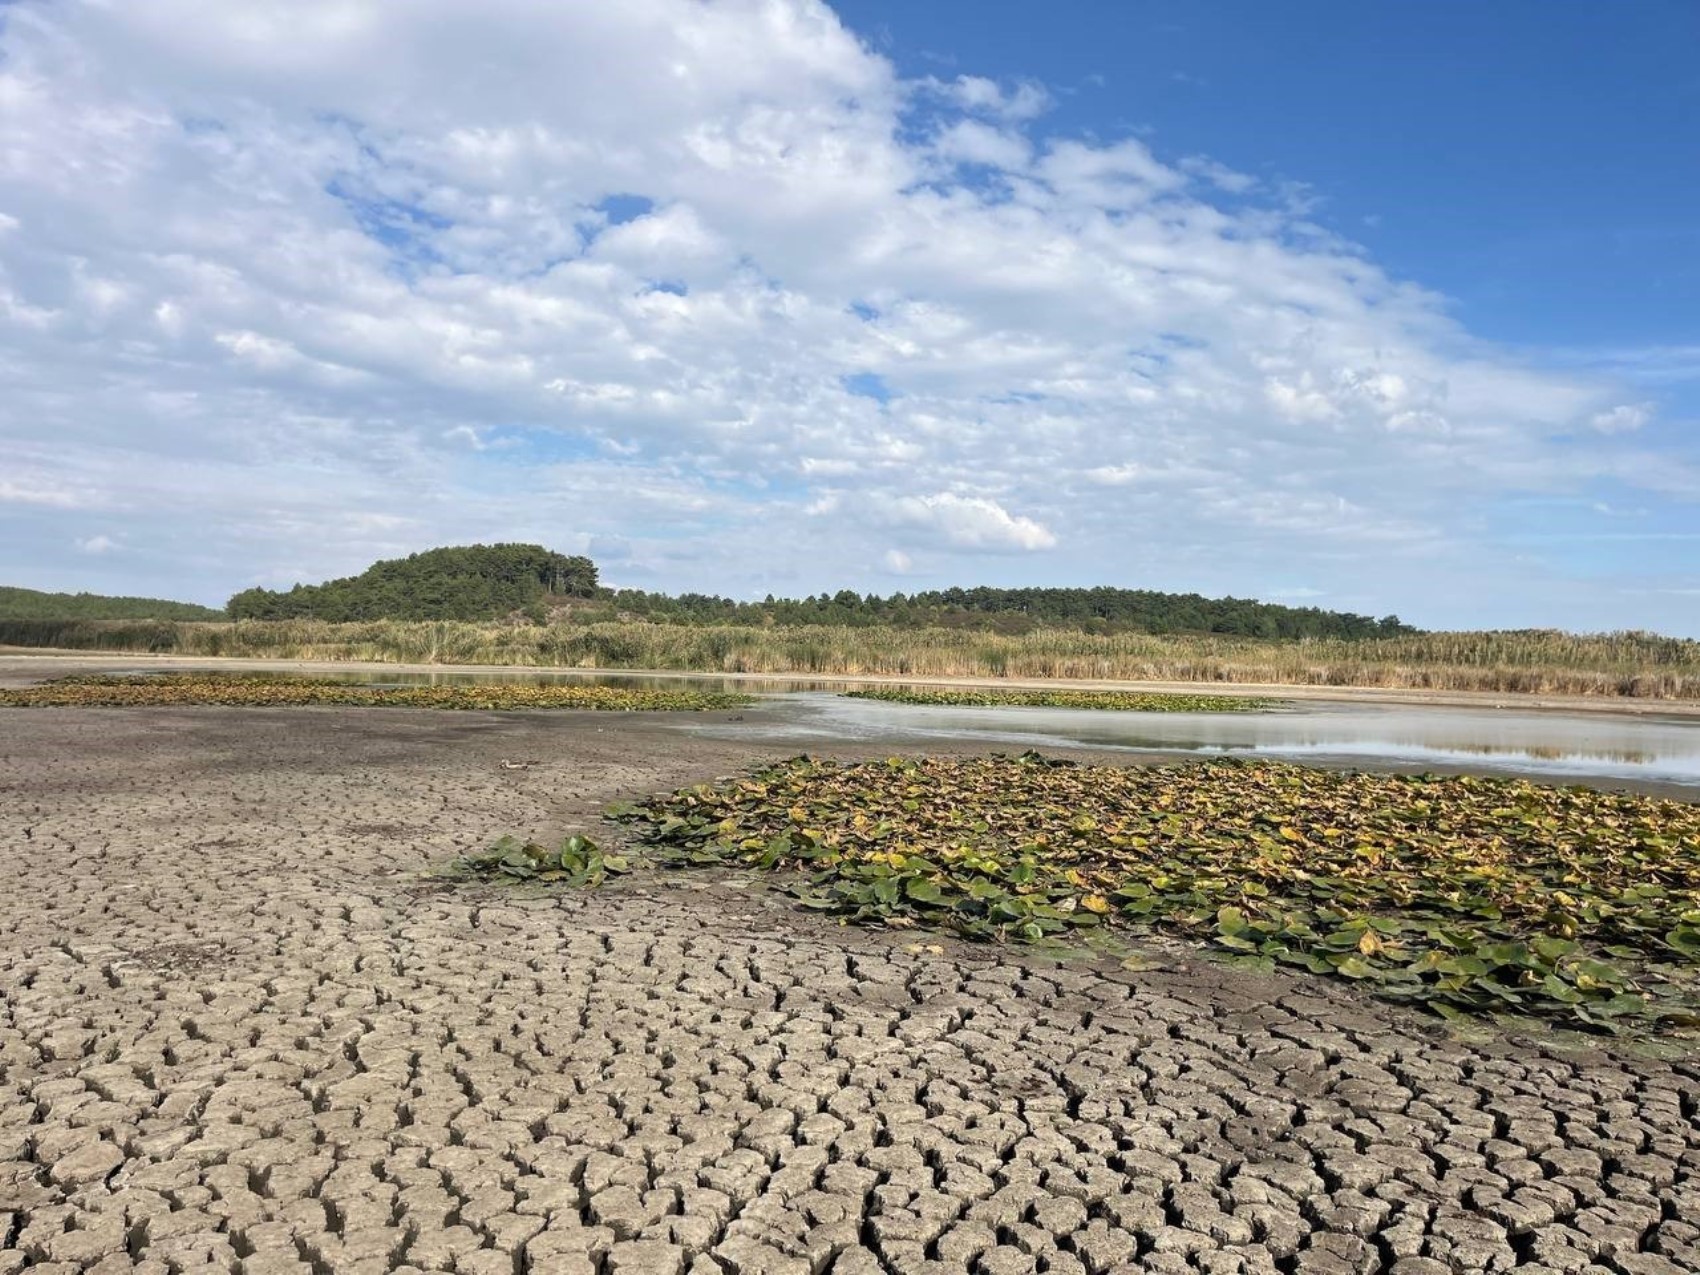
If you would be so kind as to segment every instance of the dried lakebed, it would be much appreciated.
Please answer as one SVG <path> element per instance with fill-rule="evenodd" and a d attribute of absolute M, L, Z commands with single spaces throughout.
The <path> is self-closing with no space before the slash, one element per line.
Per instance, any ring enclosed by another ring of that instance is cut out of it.
<path fill-rule="evenodd" d="M 8 712 L 0 742 L 0 831 L 11 862 L 0 911 L 0 1271 L 552 1271 L 679 1275 L 940 1273 L 1555 1271 L 1626 1275 L 1700 1269 L 1700 1073 L 1689 1059 L 1490 1034 L 1460 1038 L 1309 976 L 1261 976 L 1204 965 L 1177 948 L 1143 971 L 909 934 L 843 930 L 736 876 L 632 873 L 600 891 L 549 895 L 432 883 L 421 871 L 486 843 L 496 829 L 556 842 L 615 799 L 675 789 L 797 751 L 789 739 L 710 740 L 650 716 L 227 708 Z"/>

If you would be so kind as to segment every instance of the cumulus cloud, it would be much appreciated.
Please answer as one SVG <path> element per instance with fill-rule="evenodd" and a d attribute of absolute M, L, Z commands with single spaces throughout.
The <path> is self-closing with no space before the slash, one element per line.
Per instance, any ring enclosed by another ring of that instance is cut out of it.
<path fill-rule="evenodd" d="M 951 81 L 928 80 L 924 86 L 965 111 L 1013 121 L 1029 121 L 1044 113 L 1051 105 L 1050 93 L 1040 84 L 1026 79 L 1007 86 L 982 76 L 962 75 Z"/>
<path fill-rule="evenodd" d="M 1044 525 L 1026 516 L 1013 515 L 994 499 L 946 493 L 875 500 L 873 507 L 874 516 L 887 525 L 910 528 L 933 536 L 946 545 L 957 549 L 998 551 L 1003 550 L 1033 551 L 1054 548 L 1058 538 Z"/>
<path fill-rule="evenodd" d="M 941 132 L 934 148 L 941 157 L 956 163 L 977 164 L 1012 172 L 1024 170 L 1031 160 L 1032 148 L 1027 138 L 1017 131 L 994 127 L 976 120 L 958 120 Z"/>
<path fill-rule="evenodd" d="M 98 505 L 132 559 L 224 591 L 289 572 L 325 577 L 435 542 L 533 538 L 573 551 L 618 544 L 629 583 L 754 593 L 872 584 L 883 562 L 871 525 L 941 578 L 1047 578 L 1064 545 L 1075 578 L 1253 592 L 1293 555 L 1325 555 L 1330 599 L 1365 610 L 1457 595 L 1460 575 L 1521 571 L 1456 516 L 1520 494 L 1582 491 L 1598 477 L 1688 500 L 1696 464 L 1648 443 L 1650 411 L 1610 368 L 1539 366 L 1473 340 L 1435 297 L 1314 224 L 1311 197 L 1262 186 L 1204 157 L 1165 157 L 1140 141 L 1047 132 L 1043 88 L 975 76 L 908 82 L 816 0 L 638 0 L 602 6 L 432 0 L 393 7 L 328 0 L 168 0 L 116 6 L 19 0 L 0 28 L 0 544 L 31 544 L 27 568 L 44 580 L 75 535 L 74 510 Z"/>

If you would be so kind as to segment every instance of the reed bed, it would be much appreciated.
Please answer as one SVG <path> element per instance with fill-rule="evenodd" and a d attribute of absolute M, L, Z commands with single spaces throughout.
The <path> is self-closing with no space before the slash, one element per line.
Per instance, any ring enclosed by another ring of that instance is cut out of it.
<path fill-rule="evenodd" d="M 744 706 L 753 702 L 750 696 L 692 689 L 680 684 L 669 688 L 636 688 L 577 681 L 530 684 L 519 681 L 452 685 L 368 686 L 327 678 L 211 673 L 72 676 L 25 688 L 0 689 L 0 708 L 175 707 L 204 706 L 277 708 L 335 706 L 498 711 L 560 709 L 611 711 L 707 711 Z"/>
<path fill-rule="evenodd" d="M 0 645 L 85 651 L 169 653 L 190 656 L 658 670 L 793 675 L 859 674 L 922 678 L 967 677 L 1270 684 L 1700 700 L 1700 642 L 1632 632 L 1580 635 L 1541 630 L 1437 633 L 1377 639 L 1311 639 L 1289 642 L 1207 635 L 1090 634 L 1061 627 L 1012 636 L 953 629 L 831 626 L 704 626 L 641 622 L 535 625 L 497 623 L 380 621 L 347 623 L 298 620 L 218 622 L 0 621 Z"/>

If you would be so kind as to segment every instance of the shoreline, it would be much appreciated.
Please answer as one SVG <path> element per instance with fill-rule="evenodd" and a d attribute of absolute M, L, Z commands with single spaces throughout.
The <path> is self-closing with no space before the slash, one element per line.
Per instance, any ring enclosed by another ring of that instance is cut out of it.
<path fill-rule="evenodd" d="M 314 673 L 388 672 L 392 673 L 530 677 L 634 677 L 664 679 L 713 679 L 739 685 L 807 683 L 830 687 L 903 686 L 1179 693 L 1202 693 L 1311 701 L 1567 713 L 1601 713 L 1634 717 L 1661 716 L 1700 720 L 1700 701 L 1623 697 L 1540 695 L 1492 691 L 1445 691 L 1387 687 L 1336 687 L 1284 683 L 1043 678 L 831 673 L 753 673 L 532 665 L 431 664 L 378 661 L 303 660 L 266 657 L 217 657 L 127 652 L 97 652 L 0 646 L 0 686 L 24 685 L 43 679 L 40 663 L 55 667 L 52 677 L 78 672 L 113 672 L 143 664 L 189 671 L 243 671 Z"/>

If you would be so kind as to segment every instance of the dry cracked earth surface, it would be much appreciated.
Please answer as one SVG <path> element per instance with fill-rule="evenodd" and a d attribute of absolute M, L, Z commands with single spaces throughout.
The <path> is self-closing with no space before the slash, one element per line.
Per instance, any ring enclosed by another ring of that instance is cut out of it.
<path fill-rule="evenodd" d="M 1155 971 L 952 943 L 931 953 L 911 934 L 848 931 L 798 915 L 779 896 L 738 878 L 638 874 L 594 895 L 527 894 L 432 881 L 423 870 L 503 832 L 553 837 L 590 823 L 604 802 L 729 772 L 780 747 L 698 739 L 651 720 L 603 715 L 209 710 L 9 711 L 0 717 L 0 1104 L 0 1272 L 562 1272 L 566 1275 L 1101 1275 L 1121 1271 L 1434 1275 L 1505 1270 L 1630 1275 L 1700 1270 L 1700 1072 L 1688 1061 L 1488 1033 L 1464 1040 L 1317 982 L 1253 977 L 1177 956 Z"/>

